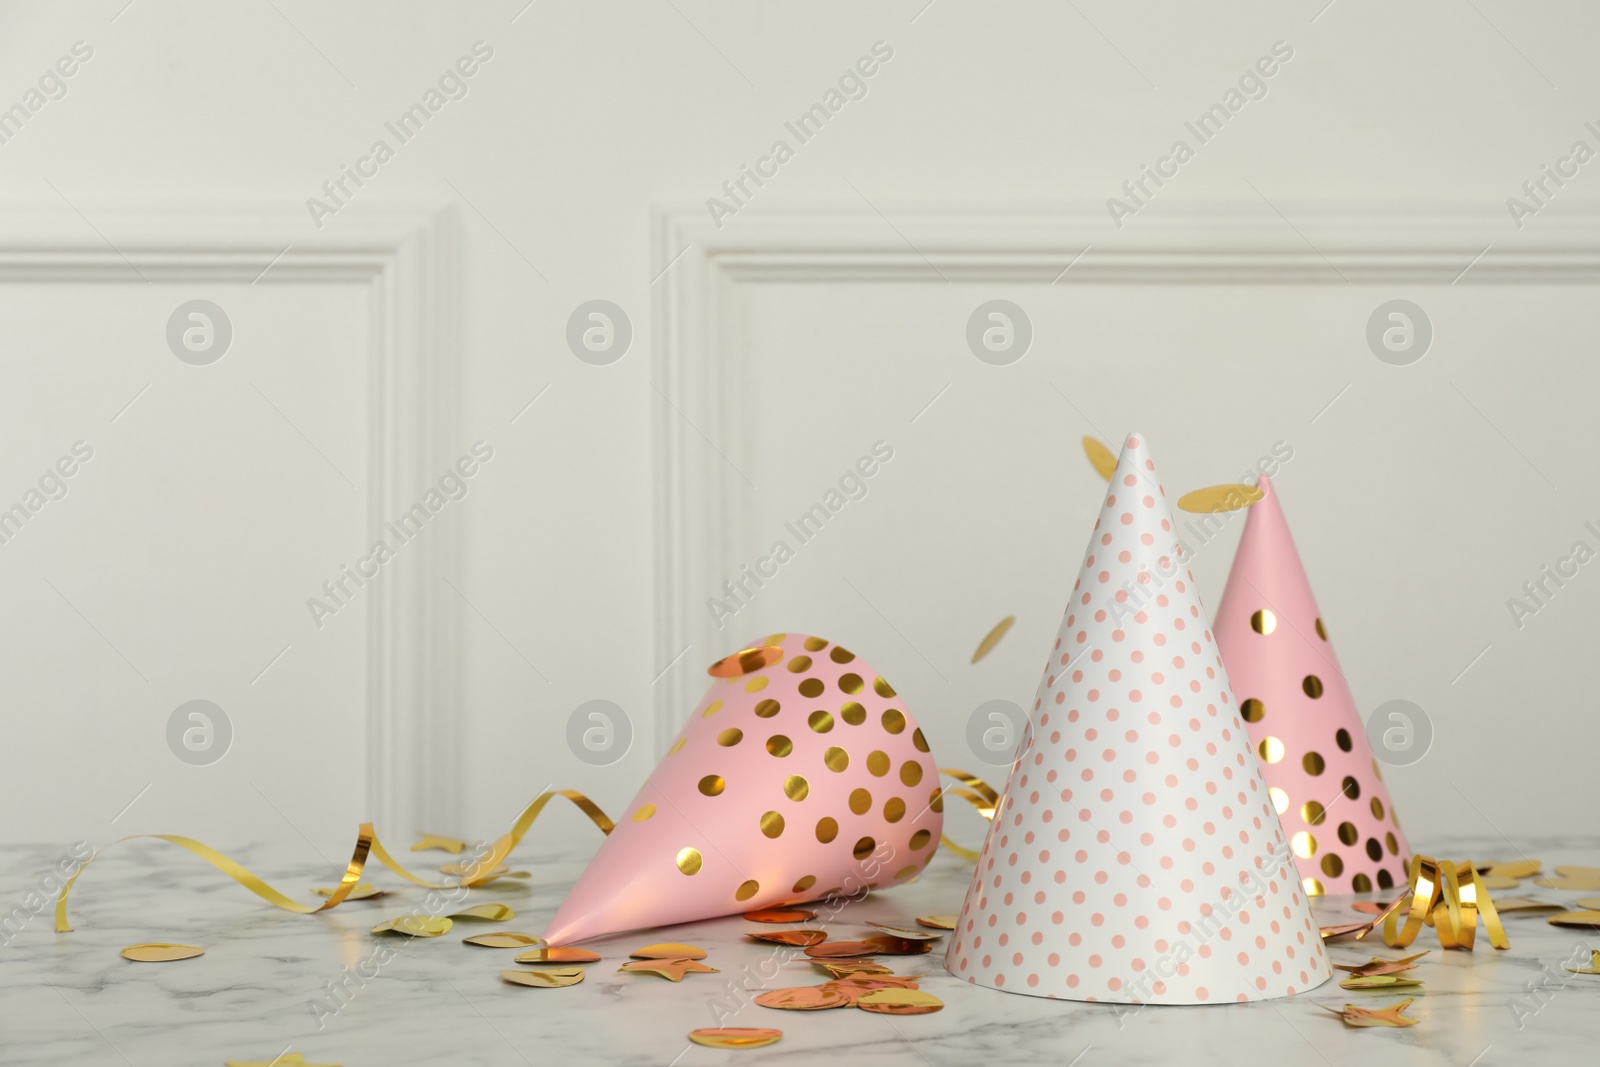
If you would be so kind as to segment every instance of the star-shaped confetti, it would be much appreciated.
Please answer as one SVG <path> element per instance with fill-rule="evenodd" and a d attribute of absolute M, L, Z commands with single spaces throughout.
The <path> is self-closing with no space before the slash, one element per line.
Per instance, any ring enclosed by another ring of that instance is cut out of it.
<path fill-rule="evenodd" d="M 1364 977 L 1396 974 L 1413 968 L 1416 961 L 1429 953 L 1424 952 L 1396 960 L 1373 956 L 1366 964 L 1333 964 L 1334 967 L 1351 972 L 1353 976 Z"/>
<path fill-rule="evenodd" d="M 1412 997 L 1380 1009 L 1366 1009 L 1348 1003 L 1342 1009 L 1324 1008 L 1328 1011 L 1341 1017 L 1347 1025 L 1355 1027 L 1406 1027 L 1416 1025 L 1420 1020 L 1407 1017 L 1402 1014 L 1416 999 Z"/>

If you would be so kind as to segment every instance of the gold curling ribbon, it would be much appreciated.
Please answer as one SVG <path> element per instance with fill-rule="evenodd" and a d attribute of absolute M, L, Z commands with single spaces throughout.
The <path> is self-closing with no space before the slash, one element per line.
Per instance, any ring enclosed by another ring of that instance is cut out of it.
<path fill-rule="evenodd" d="M 1425 925 L 1435 928 L 1443 948 L 1473 949 L 1478 918 L 1482 917 L 1491 945 L 1497 949 L 1509 949 L 1509 942 L 1504 927 L 1482 878 L 1469 860 L 1458 864 L 1414 854 L 1409 865 L 1409 909 L 1393 907 L 1384 918 L 1383 939 L 1389 947 L 1406 947 L 1412 943 Z M 1398 925 L 1401 910 L 1407 911 L 1403 928 Z"/>
<path fill-rule="evenodd" d="M 992 821 L 995 816 L 998 805 L 998 795 L 994 788 L 981 778 L 957 768 L 942 768 L 940 773 L 960 781 L 965 788 L 950 786 L 943 791 L 965 799 L 987 820 Z M 978 851 L 965 848 L 954 841 L 945 834 L 941 833 L 941 845 L 952 853 L 969 861 L 976 862 L 979 857 Z"/>
<path fill-rule="evenodd" d="M 162 840 L 182 847 L 208 863 L 263 900 L 283 910 L 301 914 L 311 914 L 328 910 L 342 903 L 358 883 L 369 857 L 375 858 L 387 869 L 413 884 L 429 889 L 471 888 L 488 880 L 489 876 L 514 849 L 551 799 L 558 795 L 569 799 L 607 836 L 614 828 L 614 821 L 584 794 L 573 789 L 543 792 L 518 815 L 511 829 L 496 841 L 485 858 L 477 864 L 480 874 L 445 883 L 432 882 L 414 875 L 392 857 L 377 838 L 372 823 L 361 823 L 353 855 L 335 891 L 318 906 L 303 905 L 283 894 L 237 862 L 196 840 L 178 835 L 132 835 L 112 842 L 105 847 L 141 838 Z M 102 847 L 64 885 L 56 903 L 55 926 L 58 933 L 73 930 L 67 918 L 68 894 L 89 863 L 105 851 Z"/>

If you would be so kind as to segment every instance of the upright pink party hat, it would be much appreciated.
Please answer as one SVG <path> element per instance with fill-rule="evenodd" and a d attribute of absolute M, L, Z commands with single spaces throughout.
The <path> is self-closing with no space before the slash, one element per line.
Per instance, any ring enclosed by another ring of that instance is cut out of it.
<path fill-rule="evenodd" d="M 1263 999 L 1294 994 L 1323 983 L 1332 974 L 1246 731 L 1238 715 L 1191 575 L 1182 559 L 1168 504 L 1141 435 L 1127 437 L 1005 789 L 983 847 L 946 957 L 948 971 L 975 984 L 1037 996 L 1130 1003 L 1185 1004 Z"/>
<path fill-rule="evenodd" d="M 604 934 L 697 920 L 906 882 L 932 859 L 941 837 L 943 803 L 928 743 L 889 683 L 847 648 L 801 633 L 776 634 L 711 666 L 714 683 L 556 913 L 543 936 L 551 945 L 567 945 Z"/>
<path fill-rule="evenodd" d="M 1335 655 L 1276 493 L 1265 476 L 1258 483 L 1264 496 L 1251 507 L 1216 619 L 1216 638 L 1241 704 L 1241 712 L 1261 760 L 1273 803 L 1291 843 L 1305 891 L 1309 894 L 1363 892 L 1406 884 L 1407 845 L 1343 673 Z"/>

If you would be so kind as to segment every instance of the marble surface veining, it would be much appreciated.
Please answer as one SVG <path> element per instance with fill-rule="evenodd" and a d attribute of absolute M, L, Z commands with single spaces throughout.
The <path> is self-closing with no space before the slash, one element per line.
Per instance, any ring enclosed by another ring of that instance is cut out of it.
<path fill-rule="evenodd" d="M 1384 1005 L 1397 997 L 1344 991 L 1334 982 L 1292 998 L 1237 1005 L 1128 1008 L 1040 999 L 975 987 L 943 973 L 940 946 L 929 956 L 884 958 L 899 973 L 926 974 L 922 987 L 946 1000 L 945 1010 L 925 1016 L 883 1016 L 852 1009 L 807 1013 L 770 1010 L 747 1002 L 760 989 L 820 983 L 826 976 L 781 948 L 742 940 L 746 929 L 780 929 L 733 917 L 601 939 L 587 945 L 604 956 L 576 988 L 532 989 L 502 983 L 516 952 L 465 946 L 462 937 L 496 929 L 540 932 L 593 848 L 544 846 L 529 840 L 512 859 L 534 877 L 474 891 L 468 903 L 504 902 L 519 913 L 505 924 L 460 923 L 442 938 L 415 940 L 371 936 L 372 924 L 413 910 L 426 894 L 378 869 L 371 880 L 396 892 L 307 917 L 272 909 L 179 848 L 150 843 L 126 844 L 102 857 L 85 874 L 72 896 L 73 934 L 55 934 L 50 906 L 30 915 L 24 901 L 65 848 L 0 848 L 0 904 L 11 925 L 0 933 L 0 1064 L 212 1065 L 231 1059 L 266 1061 L 291 1048 L 313 1063 L 494 1065 L 795 1064 L 867 1060 L 884 1065 L 1080 1064 L 1227 1064 L 1231 1067 L 1316 1063 L 1466 1065 L 1592 1063 L 1600 1043 L 1600 976 L 1570 975 L 1562 968 L 1577 948 L 1600 947 L 1600 932 L 1549 926 L 1542 915 L 1508 915 L 1509 952 L 1489 948 L 1480 929 L 1477 952 L 1441 951 L 1431 929 L 1409 951 L 1431 950 L 1415 972 L 1427 985 L 1409 1012 L 1422 1023 L 1406 1030 L 1350 1030 L 1320 1006 Z M 958 911 L 971 867 L 944 852 L 916 883 L 848 904 L 825 925 L 835 939 L 867 932 L 861 922 Z M 1459 859 L 1538 857 L 1546 864 L 1600 865 L 1600 839 L 1463 839 L 1425 842 L 1434 855 Z M 664 938 L 700 945 L 719 974 L 691 974 L 680 984 L 616 971 L 631 949 Z M 239 850 L 235 857 L 302 901 L 338 874 L 302 863 L 285 845 Z M 759 1050 L 722 1051 L 689 1044 L 688 1030 L 714 1025 L 775 1027 L 784 1040 Z M 170 964 L 135 964 L 118 955 L 130 943 L 166 940 L 204 946 L 204 957 Z M 1371 940 L 1330 946 L 1334 963 L 1402 954 Z M 1319 924 L 1359 920 L 1347 896 L 1315 903 Z M 1599 895 L 1538 888 L 1529 883 L 1496 896 L 1531 895 L 1560 904 Z M 452 857 L 432 852 L 404 855 L 420 872 Z M 394 956 L 379 965 L 368 962 L 381 942 Z M 335 1000 L 329 986 L 342 980 L 348 992 Z"/>

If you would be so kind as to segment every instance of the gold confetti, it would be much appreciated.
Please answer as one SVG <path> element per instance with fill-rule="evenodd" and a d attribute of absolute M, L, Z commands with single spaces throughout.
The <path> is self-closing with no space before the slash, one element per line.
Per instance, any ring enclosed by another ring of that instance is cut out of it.
<path fill-rule="evenodd" d="M 494 903 L 488 903 L 468 908 L 458 912 L 450 913 L 450 917 L 454 919 L 465 919 L 492 922 L 501 922 L 511 920 L 515 915 L 514 910 L 504 904 Z"/>
<path fill-rule="evenodd" d="M 855 1001 L 855 1007 L 874 1013 L 897 1015 L 927 1014 L 939 1011 L 944 1007 L 943 1001 L 931 994 L 917 989 L 887 988 L 868 993 Z"/>
<path fill-rule="evenodd" d="M 1589 878 L 1600 879 L 1600 868 L 1576 866 L 1558 866 L 1554 869 L 1558 875 L 1575 878 Z"/>
<path fill-rule="evenodd" d="M 1109 483 L 1114 475 L 1117 463 L 1117 458 L 1107 445 L 1096 438 L 1085 435 L 1082 439 L 1082 445 L 1091 465 L 1102 478 Z"/>
<path fill-rule="evenodd" d="M 122 956 L 135 962 L 169 962 L 198 957 L 206 951 L 201 947 L 172 943 L 142 943 L 125 947 L 121 952 Z"/>
<path fill-rule="evenodd" d="M 1346 1024 L 1355 1027 L 1405 1027 L 1416 1025 L 1420 1020 L 1407 1017 L 1402 1014 L 1416 999 L 1412 997 L 1380 1009 L 1374 1010 L 1346 1004 L 1342 1010 L 1328 1008 L 1324 1009 L 1341 1017 Z"/>
<path fill-rule="evenodd" d="M 1567 966 L 1564 968 L 1572 973 L 1581 974 L 1600 974 L 1600 951 L 1592 950 L 1592 954 L 1590 966 L 1582 968 Z"/>
<path fill-rule="evenodd" d="M 1389 947 L 1405 947 L 1412 943 L 1424 925 L 1433 926 L 1443 948 L 1473 950 L 1478 920 L 1481 915 L 1490 942 L 1497 950 L 1509 949 L 1509 941 L 1495 905 L 1483 883 L 1483 877 L 1469 860 L 1458 864 L 1417 854 L 1412 857 L 1408 867 L 1409 895 L 1401 898 L 1409 904 L 1403 928 L 1399 926 L 1401 908 L 1395 907 L 1383 918 L 1383 939 Z"/>
<path fill-rule="evenodd" d="M 887 975 L 893 973 L 890 968 L 872 960 L 861 960 L 812 958 L 812 963 L 836 978 L 842 978 L 857 975 Z"/>
<path fill-rule="evenodd" d="M 1480 878 L 1485 888 L 1490 890 L 1513 889 L 1519 887 L 1521 879 L 1513 877 L 1490 874 L 1480 874 Z"/>
<path fill-rule="evenodd" d="M 410 851 L 438 850 L 454 854 L 460 854 L 466 846 L 466 841 L 450 837 L 419 832 L 419 840 L 410 847 Z"/>
<path fill-rule="evenodd" d="M 1575 901 L 1576 908 L 1585 909 L 1600 910 L 1600 898 L 1588 898 Z"/>
<path fill-rule="evenodd" d="M 355 900 L 372 899 L 388 895 L 390 890 L 377 888 L 369 883 L 359 883 L 342 899 L 349 900 Z M 314 887 L 313 892 L 322 897 L 330 898 L 338 891 L 339 887 Z"/>
<path fill-rule="evenodd" d="M 273 1059 L 266 1061 L 224 1061 L 224 1067 L 343 1067 L 342 1063 L 315 1064 L 306 1061 L 301 1053 L 295 1052 L 284 1052 Z"/>
<path fill-rule="evenodd" d="M 1394 974 L 1415 968 L 1415 961 L 1429 954 L 1426 951 L 1397 960 L 1393 960 L 1374 956 L 1365 964 L 1332 964 L 1335 968 L 1348 971 L 1357 977 L 1376 976 Z"/>
<path fill-rule="evenodd" d="M 1489 864 L 1480 869 L 1480 873 L 1497 877 L 1516 879 L 1528 878 L 1540 873 L 1542 863 L 1538 860 L 1521 860 L 1512 862 L 1498 862 Z"/>
<path fill-rule="evenodd" d="M 818 930 L 788 930 L 768 932 L 747 931 L 746 936 L 754 940 L 800 947 L 804 947 L 822 943 L 827 937 L 825 932 Z"/>
<path fill-rule="evenodd" d="M 707 958 L 707 952 L 699 947 L 680 943 L 658 943 L 645 946 L 634 951 L 629 955 L 635 959 L 681 959 L 699 960 Z"/>
<path fill-rule="evenodd" d="M 851 1006 L 851 998 L 842 991 L 821 986 L 806 986 L 770 990 L 754 997 L 755 1003 L 763 1007 L 782 1010 L 809 1011 L 824 1010 Z"/>
<path fill-rule="evenodd" d="M 492 948 L 518 948 L 545 947 L 543 939 L 532 935 L 515 932 L 496 932 L 471 936 L 463 939 L 463 943 Z"/>
<path fill-rule="evenodd" d="M 552 988 L 573 986 L 584 980 L 585 972 L 581 967 L 568 969 L 530 971 L 508 970 L 500 971 L 501 978 L 508 983 L 541 988 Z"/>
<path fill-rule="evenodd" d="M 1600 890 L 1600 874 L 1592 875 L 1584 875 L 1580 874 L 1555 877 L 1544 877 L 1535 879 L 1533 884 L 1547 888 L 1580 891 Z"/>
<path fill-rule="evenodd" d="M 767 923 L 795 923 L 808 921 L 816 918 L 816 912 L 800 909 L 792 909 L 772 908 L 743 913 L 742 917 L 748 920 Z"/>
<path fill-rule="evenodd" d="M 1600 911 L 1594 910 L 1580 910 L 1560 913 L 1549 917 L 1546 921 L 1552 925 L 1567 927 L 1594 928 L 1600 929 Z"/>
<path fill-rule="evenodd" d="M 448 932 L 453 926 L 452 920 L 446 917 L 411 915 L 407 915 L 378 924 L 371 929 L 372 934 L 393 933 L 416 937 L 436 937 Z"/>
<path fill-rule="evenodd" d="M 1348 990 L 1387 991 L 1419 989 L 1423 983 L 1417 979 L 1388 974 L 1379 975 L 1359 975 L 1340 981 L 1341 988 Z"/>
<path fill-rule="evenodd" d="M 902 925 L 897 925 L 871 920 L 867 920 L 866 925 L 895 937 L 910 940 L 936 940 L 942 938 L 942 934 L 908 928 Z"/>
<path fill-rule="evenodd" d="M 855 975 L 823 983 L 822 988 L 837 991 L 847 996 L 853 1006 L 862 997 L 877 990 L 894 988 L 905 989 L 919 989 L 917 979 L 912 976 L 886 975 Z"/>
<path fill-rule="evenodd" d="M 1557 911 L 1565 910 L 1563 905 L 1542 901 L 1533 898 L 1515 897 L 1496 900 L 1496 907 L 1501 912 L 1552 910 Z M 1576 904 L 1580 907 L 1591 907 L 1600 908 L 1600 899 L 1588 901 L 1579 900 Z"/>
<path fill-rule="evenodd" d="M 928 928 L 952 931 L 956 929 L 959 917 L 958 915 L 931 915 L 917 917 L 916 922 L 920 925 Z"/>
<path fill-rule="evenodd" d="M 515 962 L 524 963 L 559 963 L 564 964 L 597 962 L 602 958 L 596 953 L 582 948 L 559 946 L 541 946 L 515 957 Z"/>
<path fill-rule="evenodd" d="M 1263 498 L 1264 492 L 1258 487 L 1241 484 L 1223 484 L 1195 490 L 1182 496 L 1177 503 L 1178 508 L 1192 513 L 1215 514 L 1234 511 L 1247 507 Z"/>
<path fill-rule="evenodd" d="M 687 1037 L 694 1043 L 713 1048 L 728 1049 L 744 1049 L 764 1047 L 775 1043 L 783 1037 L 782 1031 L 768 1028 L 703 1028 L 690 1031 Z"/>
<path fill-rule="evenodd" d="M 720 973 L 718 969 L 710 967 L 696 960 L 682 959 L 672 960 L 638 960 L 623 964 L 618 972 L 643 973 L 655 974 L 675 982 L 681 982 L 687 973 Z"/>
<path fill-rule="evenodd" d="M 971 664 L 976 664 L 988 655 L 1004 637 L 1015 622 L 1015 616 L 1008 615 L 992 628 L 984 637 L 973 654 L 971 660 Z"/>

